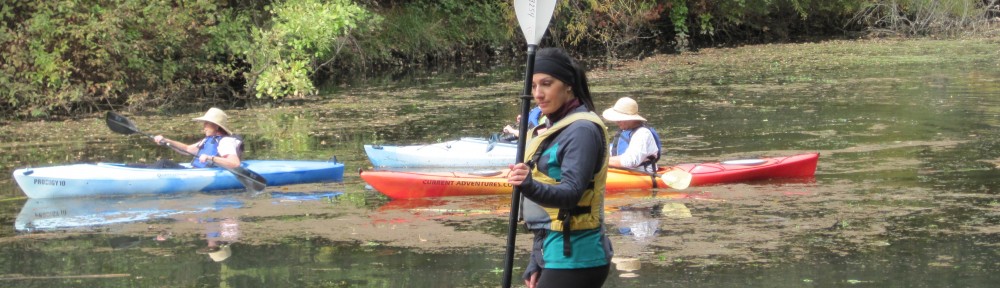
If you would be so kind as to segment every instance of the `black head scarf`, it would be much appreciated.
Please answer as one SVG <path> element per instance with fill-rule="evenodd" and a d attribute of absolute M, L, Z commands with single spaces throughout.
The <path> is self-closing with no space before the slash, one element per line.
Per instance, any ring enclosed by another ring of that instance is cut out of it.
<path fill-rule="evenodd" d="M 580 66 L 565 50 L 558 48 L 542 48 L 536 55 L 534 73 L 544 73 L 552 76 L 570 86 L 576 98 L 591 111 L 596 111 L 591 97 L 589 91 L 589 87 L 584 70 Z"/>

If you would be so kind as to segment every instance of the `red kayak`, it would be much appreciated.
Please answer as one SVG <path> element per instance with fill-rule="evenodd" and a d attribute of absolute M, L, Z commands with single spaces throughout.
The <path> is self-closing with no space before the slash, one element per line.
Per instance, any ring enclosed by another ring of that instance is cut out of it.
<path fill-rule="evenodd" d="M 393 199 L 458 196 L 510 194 L 513 187 L 506 182 L 508 169 L 467 173 L 453 172 L 412 172 L 390 171 L 361 171 L 361 177 L 376 190 Z M 788 178 L 813 177 L 820 153 L 807 153 L 792 156 L 735 160 L 708 163 L 684 164 L 668 167 L 661 167 L 658 174 L 664 173 L 672 169 L 679 169 L 692 174 L 691 186 L 750 181 L 777 178 Z M 660 177 L 652 177 L 645 173 L 611 168 L 609 172 L 606 187 L 609 194 L 623 190 L 652 188 L 652 179 L 657 180 L 657 187 L 667 188 Z"/>

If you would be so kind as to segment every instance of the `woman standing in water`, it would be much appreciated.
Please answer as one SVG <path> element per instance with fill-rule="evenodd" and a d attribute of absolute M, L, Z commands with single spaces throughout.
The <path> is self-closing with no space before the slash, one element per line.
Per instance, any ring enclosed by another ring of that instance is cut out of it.
<path fill-rule="evenodd" d="M 531 130 L 525 154 L 525 163 L 511 165 L 507 183 L 517 186 L 525 198 L 521 212 L 523 219 L 534 236 L 531 259 L 523 276 L 527 287 L 601 287 L 608 276 L 611 257 L 611 244 L 604 231 L 603 201 L 608 168 L 606 128 L 595 111 L 584 69 L 562 49 L 546 48 L 537 52 L 532 83 L 532 95 L 548 121 Z"/>

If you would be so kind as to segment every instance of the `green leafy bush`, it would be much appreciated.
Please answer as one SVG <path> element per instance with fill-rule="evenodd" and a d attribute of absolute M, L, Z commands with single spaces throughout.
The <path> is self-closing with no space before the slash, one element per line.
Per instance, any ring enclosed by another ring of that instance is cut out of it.
<path fill-rule="evenodd" d="M 62 115 L 100 110 L 123 105 L 140 108 L 153 108 L 194 103 L 229 101 L 249 95 L 266 96 L 274 98 L 311 93 L 314 89 L 309 77 L 312 71 L 334 57 L 341 37 L 362 21 L 374 18 L 372 14 L 350 1 L 287 0 L 256 10 L 252 7 L 224 7 L 213 1 L 147 1 L 143 0 L 53 1 L 21 1 L 5 0 L 0 11 L 0 45 L 0 111 L 9 116 L 35 117 L 56 114 Z"/>
<path fill-rule="evenodd" d="M 251 31 L 252 39 L 248 46 L 243 47 L 238 53 L 245 56 L 252 68 L 246 75 L 248 86 L 252 88 L 258 98 L 266 96 L 273 98 L 292 96 L 301 96 L 316 92 L 310 76 L 314 71 L 331 62 L 347 42 L 344 38 L 352 29 L 362 24 L 369 25 L 377 25 L 379 21 L 373 14 L 348 0 L 321 1 L 317 0 L 288 0 L 268 7 L 268 12 L 272 15 L 269 27 L 255 28 Z"/>
<path fill-rule="evenodd" d="M 410 63 L 419 63 L 459 56 L 475 47 L 485 47 L 490 50 L 513 46 L 516 43 L 513 32 L 517 28 L 513 16 L 513 9 L 508 1 L 482 0 L 415 0 L 386 7 L 378 12 L 385 18 L 383 24 L 356 31 L 355 36 L 358 40 L 359 49 L 351 52 L 355 63 L 365 63 L 369 66 L 405 66 Z"/>
<path fill-rule="evenodd" d="M 1 106 L 9 115 L 40 116 L 52 113 L 68 114 L 76 112 L 97 110 L 104 103 L 120 103 L 131 94 L 148 95 L 152 99 L 170 99 L 164 94 L 206 79 L 214 67 L 203 65 L 204 53 L 197 47 L 205 41 L 204 27 L 215 24 L 213 15 L 220 9 L 214 4 L 202 1 L 170 5 L 171 1 L 106 0 L 102 1 L 5 1 L 1 15 L 3 24 L 0 38 L 3 48 L 0 64 L 0 99 L 7 106 Z"/>

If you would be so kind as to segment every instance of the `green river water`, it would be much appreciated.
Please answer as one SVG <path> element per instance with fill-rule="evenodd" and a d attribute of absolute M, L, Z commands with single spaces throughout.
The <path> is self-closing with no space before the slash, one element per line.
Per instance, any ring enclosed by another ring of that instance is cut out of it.
<path fill-rule="evenodd" d="M 812 152 L 821 153 L 815 179 L 779 180 L 638 192 L 631 196 L 608 199 L 608 228 L 620 259 L 638 259 L 642 267 L 633 271 L 616 264 L 605 287 L 994 287 L 1000 280 L 1000 138 L 1000 44 L 995 40 L 840 41 L 705 50 L 691 54 L 656 56 L 612 70 L 593 70 L 590 75 L 596 105 L 603 110 L 625 95 L 639 100 L 642 115 L 661 133 L 666 150 L 660 164 L 711 161 Z M 337 197 L 312 200 L 230 194 L 195 194 L 164 198 L 76 199 L 31 204 L 10 177 L 13 169 L 80 162 L 152 162 L 159 157 L 185 159 L 138 136 L 128 137 L 108 132 L 101 114 L 56 122 L 11 122 L 2 127 L 0 142 L 0 287 L 493 287 L 500 286 L 509 200 L 503 196 L 391 201 L 365 186 L 356 171 L 371 168 L 362 148 L 364 144 L 416 144 L 450 140 L 465 136 L 487 136 L 515 119 L 522 77 L 520 67 L 490 67 L 471 72 L 406 75 L 328 89 L 319 97 L 283 106 L 228 110 L 235 129 L 247 138 L 247 159 L 336 159 L 346 163 L 345 182 L 267 188 L 271 192 L 344 192 Z M 14 230 L 19 217 L 41 216 L 31 205 L 48 205 L 44 213 L 70 215 L 140 207 L 180 211 L 151 220 L 55 230 Z M 122 110 L 144 131 L 194 141 L 201 127 L 187 120 L 203 112 L 169 115 L 134 115 Z M 218 263 L 204 250 L 211 239 L 230 241 L 231 257 Z M 520 231 L 515 276 L 523 272 L 530 234 Z M 212 207 L 211 211 L 187 212 L 193 207 Z"/>

